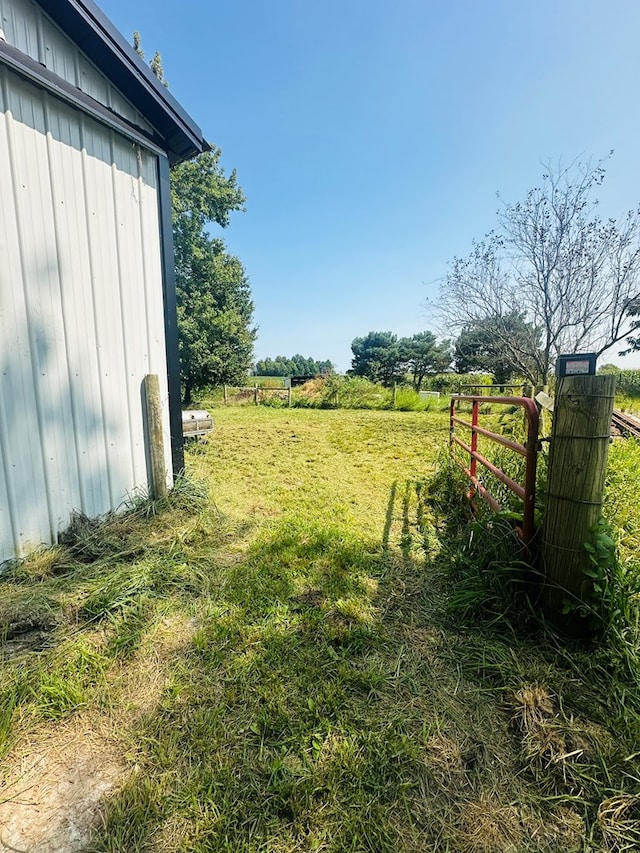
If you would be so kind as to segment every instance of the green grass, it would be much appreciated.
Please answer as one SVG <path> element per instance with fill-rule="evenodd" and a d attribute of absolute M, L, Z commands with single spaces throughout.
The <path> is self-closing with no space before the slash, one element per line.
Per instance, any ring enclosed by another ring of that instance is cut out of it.
<path fill-rule="evenodd" d="M 474 588 L 463 582 L 479 559 L 454 475 L 441 471 L 439 486 L 432 481 L 448 436 L 447 416 L 441 413 L 232 407 L 216 411 L 216 431 L 187 452 L 189 475 L 209 489 L 208 503 L 178 490 L 157 516 L 137 504 L 133 515 L 110 519 L 100 528 L 80 523 L 64 545 L 26 561 L 4 581 L 1 611 L 7 626 L 33 618 L 46 634 L 38 648 L 3 661 L 0 694 L 0 734 L 6 748 L 29 741 L 40 728 L 81 715 L 116 733 L 129 770 L 107 801 L 91 850 L 261 853 L 393 851 L 623 851 L 639 842 L 640 781 L 638 708 L 621 672 L 614 677 L 606 648 L 568 649 L 530 617 L 514 624 L 504 607 L 473 607 Z M 622 495 L 633 493 L 629 472 L 638 461 L 631 451 L 615 448 L 610 500 L 619 499 L 627 555 L 640 527 Z M 494 569 L 510 563 L 499 537 L 485 544 Z"/>

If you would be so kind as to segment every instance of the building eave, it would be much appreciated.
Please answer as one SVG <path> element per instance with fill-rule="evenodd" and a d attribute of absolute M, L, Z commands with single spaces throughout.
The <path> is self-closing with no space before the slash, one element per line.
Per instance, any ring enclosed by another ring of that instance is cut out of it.
<path fill-rule="evenodd" d="M 198 126 L 138 55 L 133 48 L 92 0 L 35 0 L 38 4 L 69 38 L 79 45 L 95 65 L 122 93 L 156 130 L 164 141 L 170 163 L 175 164 L 210 149 Z"/>

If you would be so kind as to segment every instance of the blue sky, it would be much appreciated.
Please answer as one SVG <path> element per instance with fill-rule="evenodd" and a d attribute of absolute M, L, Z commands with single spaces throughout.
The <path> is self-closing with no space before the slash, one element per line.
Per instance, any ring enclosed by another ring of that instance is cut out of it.
<path fill-rule="evenodd" d="M 640 202 L 640 112 L 638 108 L 640 4 L 637 0 L 295 0 L 191 0 L 162 4 L 154 0 L 97 0 L 102 9 L 127 38 L 138 29 L 147 57 L 160 50 L 171 91 L 223 152 L 225 170 L 235 168 L 248 199 L 246 212 L 235 214 L 225 233 L 228 248 L 242 259 L 251 281 L 259 329 L 255 357 L 301 354 L 333 361 L 341 371 L 350 367 L 352 339 L 373 330 L 392 331 L 403 337 L 428 328 L 444 336 L 448 330 L 437 327 L 424 303 L 433 298 L 453 256 L 467 254 L 473 240 L 494 226 L 498 191 L 506 201 L 518 201 L 539 179 L 546 161 L 601 158 L 614 148 L 600 196 L 602 214 L 617 217 Z M 640 355 L 627 359 L 624 366 L 640 366 Z M 603 360 L 617 361 L 614 350 Z"/>

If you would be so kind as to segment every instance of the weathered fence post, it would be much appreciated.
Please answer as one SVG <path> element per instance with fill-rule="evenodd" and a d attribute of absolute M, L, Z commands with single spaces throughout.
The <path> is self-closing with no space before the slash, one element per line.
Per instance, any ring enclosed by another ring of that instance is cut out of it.
<path fill-rule="evenodd" d="M 256 382 L 254 385 L 254 403 L 257 407 L 258 403 L 258 385 Z"/>
<path fill-rule="evenodd" d="M 289 384 L 288 389 L 288 407 L 290 408 L 292 404 L 292 393 L 291 384 Z"/>
<path fill-rule="evenodd" d="M 393 386 L 392 397 L 392 407 L 394 410 L 396 406 L 397 390 L 397 384 L 394 380 Z"/>
<path fill-rule="evenodd" d="M 544 581 L 543 602 L 550 618 L 575 633 L 587 629 L 575 615 L 562 616 L 565 601 L 577 603 L 584 601 L 590 582 L 585 570 L 589 565 L 589 556 L 583 544 L 589 540 L 592 527 L 600 519 L 610 438 L 611 420 L 615 391 L 615 376 L 582 375 L 559 378 L 556 392 L 550 453 L 542 547 L 545 577 Z"/>
<path fill-rule="evenodd" d="M 227 385 L 225 384 L 223 384 L 223 402 L 226 404 L 228 400 L 227 389 Z"/>
<path fill-rule="evenodd" d="M 167 491 L 162 419 L 162 410 L 158 375 L 150 374 L 145 376 L 143 381 L 146 412 L 146 422 L 149 452 L 150 469 L 149 473 L 150 481 L 149 485 L 152 498 L 157 500 L 166 497 Z"/>

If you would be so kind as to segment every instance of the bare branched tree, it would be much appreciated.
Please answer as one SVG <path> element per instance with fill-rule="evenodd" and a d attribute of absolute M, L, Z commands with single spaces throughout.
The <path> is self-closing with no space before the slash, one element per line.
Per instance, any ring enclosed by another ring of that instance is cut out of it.
<path fill-rule="evenodd" d="M 568 167 L 548 168 L 540 186 L 529 191 L 523 202 L 504 205 L 498 213 L 498 228 L 475 245 L 467 258 L 455 258 L 441 290 L 439 310 L 452 331 L 480 325 L 491 329 L 497 343 L 526 377 L 535 382 L 546 382 L 558 353 L 588 350 L 601 354 L 640 326 L 634 310 L 640 301 L 640 208 L 629 212 L 621 222 L 610 219 L 603 222 L 597 214 L 594 190 L 602 184 L 605 172 L 602 161 L 594 167 L 575 163 Z M 514 336 L 508 320 L 516 313 L 522 318 L 530 333 Z"/>

